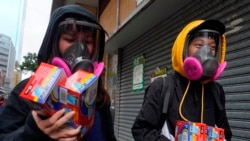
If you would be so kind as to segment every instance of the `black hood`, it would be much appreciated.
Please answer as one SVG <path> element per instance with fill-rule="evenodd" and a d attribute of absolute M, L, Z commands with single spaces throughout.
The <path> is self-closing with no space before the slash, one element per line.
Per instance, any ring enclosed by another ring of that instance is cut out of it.
<path fill-rule="evenodd" d="M 59 8 L 54 11 L 53 12 L 50 18 L 50 21 L 42 43 L 38 53 L 38 64 L 40 64 L 42 62 L 48 62 L 49 59 L 52 52 L 53 42 L 54 36 L 57 29 L 59 23 L 64 20 L 68 17 L 78 18 L 85 19 L 90 22 L 92 22 L 98 25 L 103 29 L 101 29 L 100 42 L 99 56 L 98 60 L 101 61 L 102 61 L 104 51 L 105 43 L 105 32 L 101 25 L 98 22 L 97 18 L 90 12 L 82 7 L 78 5 L 67 5 Z"/>

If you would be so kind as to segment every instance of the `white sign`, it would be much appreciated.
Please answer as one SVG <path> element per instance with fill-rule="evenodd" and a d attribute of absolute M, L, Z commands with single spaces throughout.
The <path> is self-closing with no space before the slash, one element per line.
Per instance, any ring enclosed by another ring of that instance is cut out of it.
<path fill-rule="evenodd" d="M 140 65 L 135 66 L 133 72 L 133 84 L 137 84 L 142 82 L 143 80 L 143 64 L 138 64 Z"/>

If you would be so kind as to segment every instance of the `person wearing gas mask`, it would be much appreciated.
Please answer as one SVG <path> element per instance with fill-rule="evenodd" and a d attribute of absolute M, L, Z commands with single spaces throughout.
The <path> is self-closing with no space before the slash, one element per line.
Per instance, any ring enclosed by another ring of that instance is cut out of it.
<path fill-rule="evenodd" d="M 83 138 L 80 137 L 81 127 L 75 128 L 67 128 L 64 126 L 66 122 L 70 120 L 75 114 L 73 111 L 69 112 L 65 112 L 65 109 L 58 110 L 56 113 L 50 116 L 42 110 L 34 110 L 34 104 L 20 97 L 20 93 L 27 83 L 29 79 L 27 79 L 20 82 L 12 91 L 4 109 L 0 115 L 0 141 L 15 141 L 19 140 L 26 141 L 50 141 L 54 140 L 63 141 L 74 141 L 78 140 L 85 141 L 115 141 L 115 139 L 110 108 L 110 99 L 108 93 L 104 88 L 103 83 L 100 78 L 97 88 L 98 92 L 96 98 L 96 106 L 93 126 L 92 127 Z M 43 62 L 58 66 L 63 68 L 68 76 L 80 69 L 90 72 L 95 71 L 95 66 L 94 62 L 98 62 L 102 61 L 105 43 L 105 31 L 101 25 L 98 22 L 95 16 L 79 5 L 67 5 L 58 8 L 52 13 L 47 30 L 40 48 L 38 55 L 38 64 Z"/>
<path fill-rule="evenodd" d="M 226 47 L 225 28 L 224 24 L 217 20 L 195 20 L 186 25 L 178 35 L 173 45 L 172 52 L 172 66 L 174 71 L 167 76 L 172 78 L 171 81 L 166 81 L 165 85 L 172 87 L 167 105 L 167 112 L 163 112 L 164 98 L 162 98 L 161 93 L 163 89 L 163 79 L 159 78 L 152 82 L 147 88 L 145 92 L 146 97 L 132 127 L 132 135 L 136 141 L 171 141 L 176 139 L 174 139 L 176 124 L 177 120 L 204 123 L 210 126 L 223 128 L 225 132 L 225 140 L 230 141 L 231 139 L 232 133 L 229 125 L 225 109 L 225 94 L 222 86 L 215 81 L 221 74 L 225 68 L 227 63 L 224 61 L 225 57 Z"/>

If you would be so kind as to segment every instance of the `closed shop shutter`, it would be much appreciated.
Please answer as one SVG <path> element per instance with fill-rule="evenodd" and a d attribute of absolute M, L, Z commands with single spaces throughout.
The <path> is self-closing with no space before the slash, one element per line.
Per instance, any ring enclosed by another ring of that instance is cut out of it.
<path fill-rule="evenodd" d="M 250 1 L 245 0 L 241 1 L 236 0 L 232 1 L 195 1 L 183 7 L 170 17 L 164 20 L 153 28 L 147 31 L 141 36 L 122 48 L 118 50 L 118 57 L 117 86 L 118 90 L 116 98 L 115 121 L 115 130 L 118 141 L 134 141 L 131 132 L 131 128 L 138 113 L 141 107 L 144 95 L 144 91 L 138 92 L 132 92 L 133 64 L 133 58 L 138 55 L 143 55 L 145 59 L 144 74 L 145 89 L 150 82 L 151 74 L 155 69 L 157 67 L 167 67 L 169 71 L 171 68 L 171 47 L 177 35 L 186 23 L 194 19 L 218 19 L 225 23 L 227 30 L 226 34 L 227 40 L 227 49 L 226 60 L 228 63 L 227 67 L 223 74 L 218 81 L 219 83 L 223 85 L 226 95 L 226 105 L 227 113 L 233 134 L 233 141 L 245 140 L 250 140 L 250 121 L 249 123 L 250 115 L 250 38 L 250 18 L 249 14 L 250 6 Z"/>

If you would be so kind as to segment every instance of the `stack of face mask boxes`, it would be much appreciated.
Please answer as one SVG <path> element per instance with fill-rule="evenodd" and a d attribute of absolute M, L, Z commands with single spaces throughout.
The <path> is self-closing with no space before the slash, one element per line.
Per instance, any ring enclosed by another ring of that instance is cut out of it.
<path fill-rule="evenodd" d="M 22 91 L 20 95 L 22 98 L 27 99 L 33 103 L 33 108 L 37 110 L 46 110 L 51 116 L 57 111 L 63 108 L 65 109 L 65 113 L 72 111 L 76 112 L 74 116 L 65 126 L 70 126 L 76 128 L 80 125 L 83 127 L 81 131 L 82 135 L 83 135 L 89 130 L 93 123 L 95 110 L 95 105 L 97 93 L 98 79 L 102 72 L 104 67 L 104 62 L 96 64 L 96 71 L 93 73 L 87 72 L 83 70 L 79 70 L 72 74 L 71 76 L 67 77 L 63 69 L 59 67 L 45 63 L 41 63 L 33 75 L 32 75 L 24 89 Z"/>
<path fill-rule="evenodd" d="M 224 141 L 224 129 L 207 126 L 206 124 L 202 123 L 198 123 L 186 121 L 177 121 L 176 125 L 175 136 L 175 141 Z"/>

